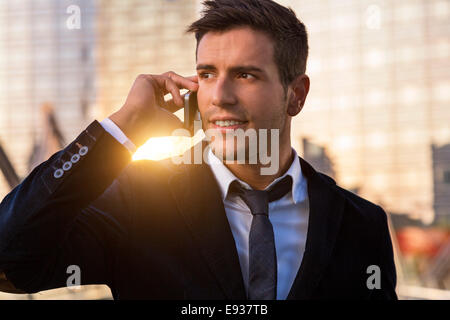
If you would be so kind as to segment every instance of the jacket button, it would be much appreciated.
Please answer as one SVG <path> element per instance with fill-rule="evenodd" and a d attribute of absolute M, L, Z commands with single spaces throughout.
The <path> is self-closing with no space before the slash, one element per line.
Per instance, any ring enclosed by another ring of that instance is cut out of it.
<path fill-rule="evenodd" d="M 78 154 L 74 154 L 71 158 L 71 162 L 74 163 L 78 162 L 80 158 L 80 155 Z"/>
<path fill-rule="evenodd" d="M 84 156 L 86 153 L 87 155 L 88 149 L 88 147 L 86 146 L 82 146 L 84 147 L 81 147 L 79 151 L 79 155 Z"/>
<path fill-rule="evenodd" d="M 55 169 L 54 176 L 54 177 L 58 179 L 59 178 L 63 176 L 64 172 L 62 169 L 57 169 L 56 171 Z"/>
<path fill-rule="evenodd" d="M 68 161 L 64 163 L 62 167 L 62 169 L 65 171 L 69 171 L 67 170 L 71 169 L 72 165 L 72 162 Z"/>

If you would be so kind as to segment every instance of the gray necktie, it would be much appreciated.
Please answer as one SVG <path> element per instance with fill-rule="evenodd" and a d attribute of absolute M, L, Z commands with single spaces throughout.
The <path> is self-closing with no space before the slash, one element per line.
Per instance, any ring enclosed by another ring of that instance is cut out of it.
<path fill-rule="evenodd" d="M 250 209 L 253 216 L 249 237 L 249 270 L 248 299 L 253 300 L 272 300 L 276 299 L 277 283 L 277 262 L 273 228 L 268 216 L 268 203 L 279 199 L 291 190 L 292 186 L 292 180 L 291 176 L 287 176 L 278 182 L 269 191 L 259 190 L 251 190 L 245 189 L 236 179 L 230 186 L 230 191 L 239 195 Z"/>

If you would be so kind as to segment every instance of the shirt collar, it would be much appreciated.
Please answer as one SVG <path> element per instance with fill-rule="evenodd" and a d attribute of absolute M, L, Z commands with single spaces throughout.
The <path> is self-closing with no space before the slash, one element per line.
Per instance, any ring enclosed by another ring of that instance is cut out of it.
<path fill-rule="evenodd" d="M 223 163 L 223 162 L 216 157 L 210 148 L 208 148 L 208 163 L 212 171 L 219 186 L 223 200 L 225 200 L 228 195 L 229 185 L 235 180 L 239 181 L 245 188 L 252 189 L 249 185 L 235 176 Z M 293 160 L 291 165 L 284 175 L 274 180 L 266 189 L 266 190 L 283 178 L 289 174 L 293 180 L 292 195 L 294 203 L 296 204 L 302 201 L 306 198 L 306 181 L 302 173 L 299 159 L 296 151 L 292 148 L 293 156 Z"/>

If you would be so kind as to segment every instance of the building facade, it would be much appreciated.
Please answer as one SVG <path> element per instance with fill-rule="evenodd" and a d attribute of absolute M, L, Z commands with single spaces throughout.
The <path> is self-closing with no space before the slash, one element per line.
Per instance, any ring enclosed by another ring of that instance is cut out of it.
<path fill-rule="evenodd" d="M 74 139 L 90 120 L 95 98 L 94 46 L 95 42 L 95 2 L 87 0 L 18 0 L 12 1 L 0 0 L 0 142 L 20 177 L 24 177 L 29 173 L 28 162 L 34 144 L 39 143 L 44 130 L 41 119 L 42 105 L 48 102 L 53 106 L 56 120 L 60 123 L 65 140 L 68 142 Z M 2 198 L 9 192 L 10 187 L 0 174 L 0 194 Z"/>
<path fill-rule="evenodd" d="M 433 187 L 434 199 L 433 203 L 436 216 L 436 223 L 446 224 L 450 228 L 450 214 L 449 216 L 450 208 L 450 144 L 448 144 L 440 147 L 432 146 L 433 168 L 433 180 L 434 184 Z"/>
<path fill-rule="evenodd" d="M 329 151 L 334 163 L 339 183 L 348 189 L 357 189 L 361 195 L 381 205 L 387 210 L 393 212 L 404 212 L 427 223 L 431 223 L 435 217 L 433 206 L 433 169 L 431 145 L 441 146 L 450 142 L 450 108 L 450 28 L 450 2 L 445 0 L 319 0 L 315 1 L 299 0 L 278 0 L 281 4 L 291 6 L 307 27 L 309 34 L 310 51 L 307 72 L 311 79 L 311 88 L 303 111 L 294 119 L 293 138 L 299 151 L 302 138 L 306 136 Z"/>

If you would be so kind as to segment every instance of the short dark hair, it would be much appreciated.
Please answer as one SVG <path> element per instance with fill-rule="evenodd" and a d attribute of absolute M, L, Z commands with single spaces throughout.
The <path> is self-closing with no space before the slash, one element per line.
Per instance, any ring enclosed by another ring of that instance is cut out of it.
<path fill-rule="evenodd" d="M 209 0 L 203 2 L 204 9 L 201 18 L 190 25 L 186 30 L 187 33 L 195 33 L 197 44 L 196 54 L 197 56 L 199 42 L 206 33 L 211 31 L 214 32 L 226 31 L 238 27 L 248 26 L 256 30 L 265 32 L 273 40 L 274 48 L 274 61 L 277 65 L 281 82 L 285 90 L 288 86 L 297 76 L 305 73 L 308 53 L 308 42 L 306 29 L 303 23 L 297 18 L 295 13 L 291 8 L 287 8 L 271 0 Z"/>

